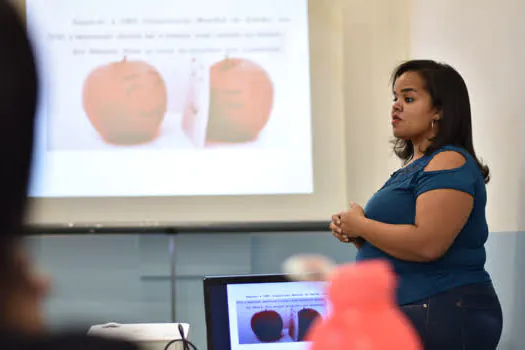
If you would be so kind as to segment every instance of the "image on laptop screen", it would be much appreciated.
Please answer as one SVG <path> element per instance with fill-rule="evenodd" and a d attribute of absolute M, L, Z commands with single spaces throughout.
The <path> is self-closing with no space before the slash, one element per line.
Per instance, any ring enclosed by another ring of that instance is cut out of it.
<path fill-rule="evenodd" d="M 318 317 L 323 317 L 326 313 L 324 282 L 298 282 L 290 281 L 281 275 L 255 275 L 248 276 L 214 277 L 205 279 L 205 298 L 207 318 L 208 344 L 208 349 L 234 350 L 255 349 L 270 349 L 305 350 L 309 347 L 305 337 L 310 327 Z"/>

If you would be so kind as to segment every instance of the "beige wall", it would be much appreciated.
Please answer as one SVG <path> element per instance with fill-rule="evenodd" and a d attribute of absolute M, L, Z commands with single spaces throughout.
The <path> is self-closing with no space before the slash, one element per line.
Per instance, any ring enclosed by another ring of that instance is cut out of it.
<path fill-rule="evenodd" d="M 398 164 L 391 152 L 388 141 L 391 136 L 389 117 L 391 98 L 388 80 L 391 71 L 397 63 L 408 58 L 430 58 L 444 61 L 453 65 L 462 73 L 467 82 L 471 96 L 475 145 L 478 153 L 491 167 L 493 178 L 488 187 L 489 199 L 487 211 L 491 231 L 495 232 L 521 230 L 525 228 L 525 219 L 519 218 L 525 207 L 525 170 L 524 143 L 523 139 L 525 102 L 522 84 L 525 79 L 525 22 L 522 17 L 525 12 L 525 3 L 519 0 L 507 0 L 503 2 L 471 0 L 455 1 L 405 0 L 401 1 L 375 0 L 370 1 L 344 0 L 344 13 L 345 119 L 346 127 L 347 191 L 349 199 L 364 203 Z"/>
<path fill-rule="evenodd" d="M 392 171 L 399 166 L 399 161 L 393 156 L 390 141 L 392 137 L 390 121 L 390 114 L 392 97 L 389 79 L 392 71 L 398 63 L 409 58 L 410 50 L 410 29 L 409 24 L 410 0 L 391 1 L 379 0 L 344 0 L 344 60 L 346 152 L 347 166 L 347 192 L 349 200 L 364 204 L 368 199 L 387 179 Z"/>
<path fill-rule="evenodd" d="M 523 141 L 525 101 L 523 94 L 523 83 L 525 79 L 525 22 L 522 17 L 525 12 L 525 2 L 518 0 L 493 1 L 487 0 L 465 0 L 461 1 L 447 0 L 434 1 L 422 0 L 414 0 L 413 9 L 411 39 L 412 54 L 416 57 L 430 57 L 446 61 L 456 67 L 464 75 L 471 94 L 475 145 L 480 156 L 487 161 L 492 170 L 493 178 L 488 187 L 489 197 L 487 212 L 491 231 L 512 231 L 525 229 L 524 221 L 519 217 L 523 210 L 522 200 L 524 183 L 522 165 L 524 161 L 523 153 L 525 149 Z"/>

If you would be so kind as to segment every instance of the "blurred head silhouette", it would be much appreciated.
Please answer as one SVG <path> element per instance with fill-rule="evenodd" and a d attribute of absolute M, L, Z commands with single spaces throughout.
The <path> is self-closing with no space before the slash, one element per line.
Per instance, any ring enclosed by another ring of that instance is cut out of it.
<path fill-rule="evenodd" d="M 0 331 L 28 334 L 38 333 L 43 330 L 43 319 L 40 306 L 46 288 L 43 283 L 32 271 L 22 247 L 22 239 L 25 234 L 23 223 L 26 209 L 28 184 L 31 166 L 38 82 L 35 62 L 31 44 L 22 21 L 15 9 L 5 0 L 0 0 L 0 117 L 2 136 L 0 140 L 0 160 L 2 167 L 0 174 L 1 195 L 0 200 Z"/>

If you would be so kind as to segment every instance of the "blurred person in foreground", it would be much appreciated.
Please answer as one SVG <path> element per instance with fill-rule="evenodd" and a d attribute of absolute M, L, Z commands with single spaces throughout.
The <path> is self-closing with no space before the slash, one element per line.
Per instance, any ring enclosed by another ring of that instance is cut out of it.
<path fill-rule="evenodd" d="M 2 123 L 3 136 L 0 140 L 0 158 L 2 162 L 2 169 L 0 176 L 1 195 L 0 200 L 0 350 L 19 349 L 73 349 L 78 350 L 99 349 L 134 350 L 135 346 L 125 342 L 109 340 L 71 333 L 51 336 L 46 330 L 42 308 L 47 289 L 47 283 L 35 273 L 24 251 L 22 242 L 26 232 L 23 225 L 26 208 L 28 182 L 30 175 L 37 101 L 38 85 L 37 72 L 32 47 L 24 26 L 17 13 L 7 1 L 0 0 L 0 116 Z"/>

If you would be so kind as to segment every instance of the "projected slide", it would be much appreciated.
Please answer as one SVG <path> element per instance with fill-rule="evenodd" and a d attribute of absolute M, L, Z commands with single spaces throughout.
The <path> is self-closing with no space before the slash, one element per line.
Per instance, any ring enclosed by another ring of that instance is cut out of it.
<path fill-rule="evenodd" d="M 325 297 L 322 282 L 288 282 L 284 283 L 250 284 L 227 285 L 230 340 L 232 350 L 257 348 L 258 344 L 268 344 L 268 349 L 295 349 L 300 350 L 307 349 L 307 343 L 305 338 L 310 328 L 318 319 L 326 314 Z"/>
<path fill-rule="evenodd" d="M 27 23 L 36 45 L 43 77 L 36 166 L 31 195 L 37 197 L 172 196 L 271 194 L 300 194 L 313 192 L 307 0 L 154 0 L 147 2 L 136 0 L 53 0 L 52 7 L 47 0 L 26 0 Z"/>

